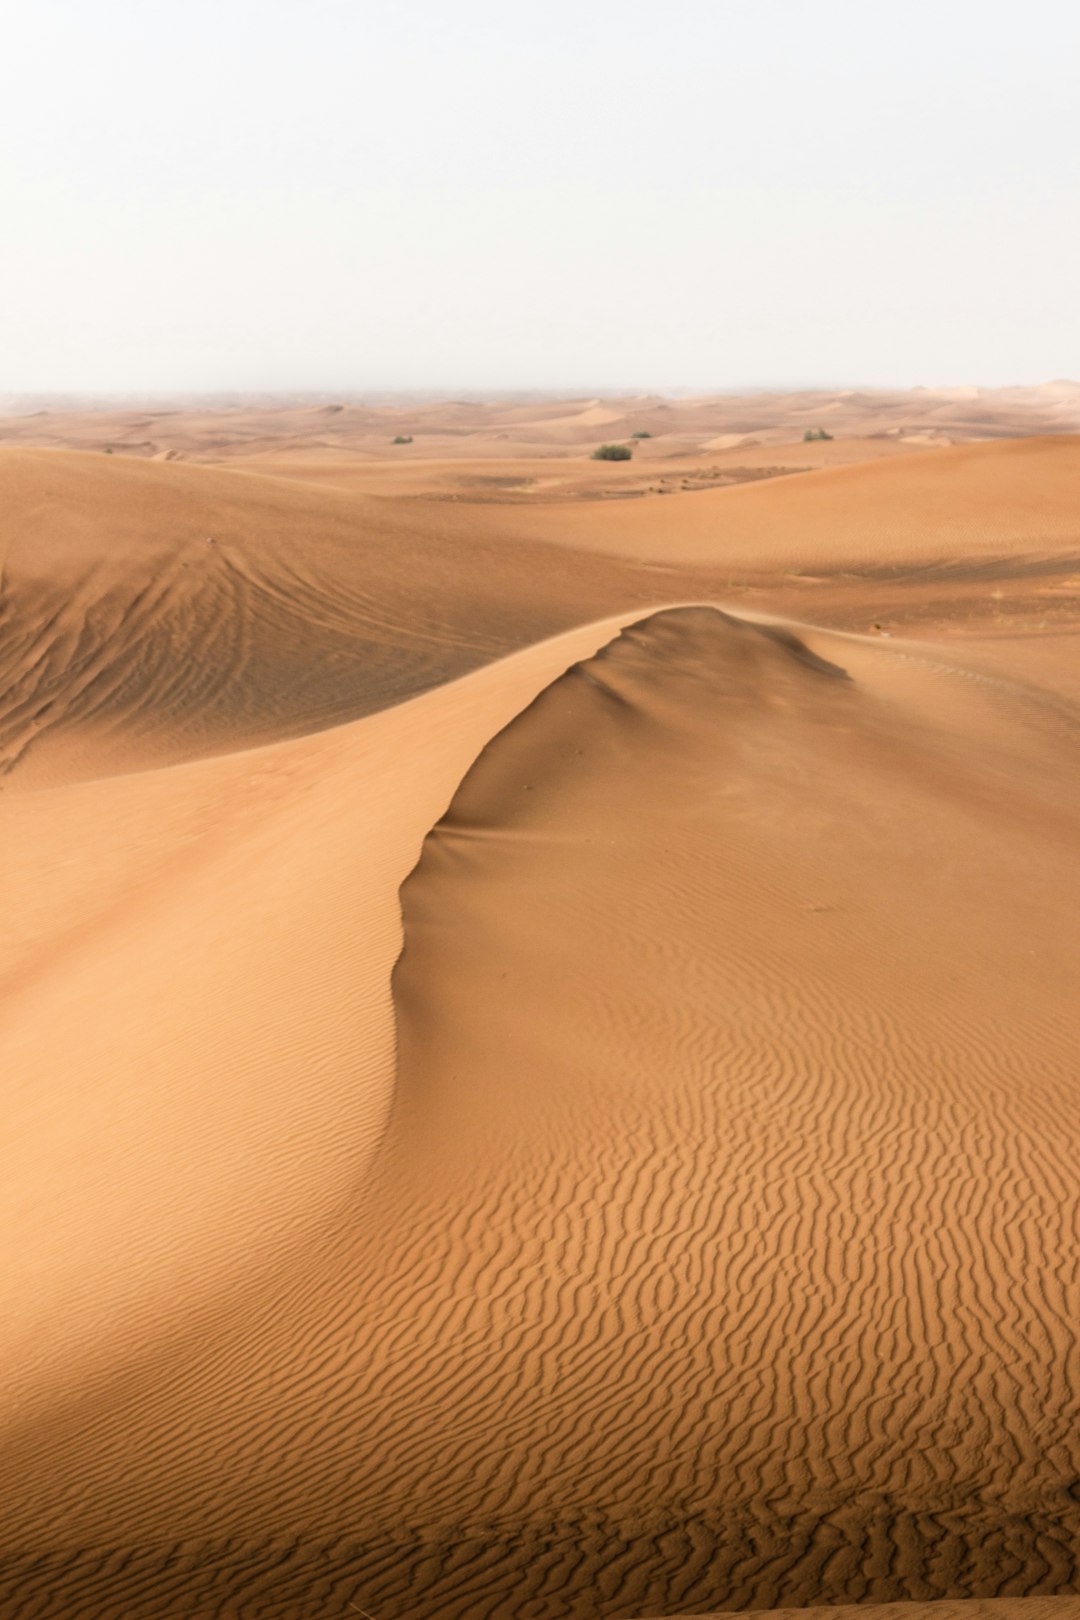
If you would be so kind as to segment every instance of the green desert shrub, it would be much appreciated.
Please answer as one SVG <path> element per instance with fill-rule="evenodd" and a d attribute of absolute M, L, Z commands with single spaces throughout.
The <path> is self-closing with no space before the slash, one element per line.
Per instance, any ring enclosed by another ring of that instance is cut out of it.
<path fill-rule="evenodd" d="M 612 444 L 601 444 L 592 454 L 591 459 L 607 461 L 625 461 L 632 458 L 632 450 L 628 445 Z"/>
<path fill-rule="evenodd" d="M 391 441 L 395 445 L 411 444 L 413 440 L 412 436 L 398 435 Z"/>
<path fill-rule="evenodd" d="M 803 437 L 804 442 L 832 441 L 833 436 L 823 428 L 814 428 L 805 430 Z"/>
<path fill-rule="evenodd" d="M 632 433 L 631 438 L 635 440 L 645 440 L 653 438 L 651 432 L 643 430 L 640 430 Z"/>

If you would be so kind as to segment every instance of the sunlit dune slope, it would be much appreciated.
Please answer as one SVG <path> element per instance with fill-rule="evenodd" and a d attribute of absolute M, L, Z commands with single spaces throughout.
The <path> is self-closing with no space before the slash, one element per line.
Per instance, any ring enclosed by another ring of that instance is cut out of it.
<path fill-rule="evenodd" d="M 517 545 L 541 542 L 564 552 L 567 590 L 579 591 L 582 605 L 593 596 L 593 569 L 605 562 L 613 571 L 606 580 L 606 607 L 689 599 L 737 602 L 746 608 L 843 628 L 894 633 L 913 628 L 953 638 L 986 632 L 1028 634 L 1075 626 L 1080 589 L 1080 438 L 1063 437 L 956 447 L 727 487 L 655 482 L 645 468 L 617 466 L 604 477 L 635 479 L 636 499 L 558 499 L 532 463 L 513 463 L 502 481 L 486 469 L 474 476 L 458 473 L 458 492 L 448 504 L 469 535 L 500 547 L 512 572 Z M 401 472 L 387 478 L 422 525 L 434 499 L 430 489 L 423 500 Z M 415 477 L 446 479 L 453 464 L 417 461 Z M 323 469 L 329 479 L 350 480 L 341 463 Z M 312 476 L 297 464 L 293 475 Z"/>
<path fill-rule="evenodd" d="M 3 1614 L 76 1613 L 80 1620 L 344 1615 L 358 1608 L 382 1620 L 559 1620 L 1069 1590 L 1080 1559 L 1080 1300 L 1075 1273 L 1078 797 L 1075 707 L 926 647 L 750 623 L 708 607 L 678 607 L 624 629 L 600 623 L 365 721 L 244 755 L 32 795 L 72 840 L 84 814 L 108 847 L 110 805 L 183 847 L 183 803 L 211 843 L 172 897 L 133 877 L 113 936 L 91 933 L 60 974 L 43 969 L 21 1031 L 40 1064 L 29 1103 L 87 1064 L 55 1107 L 77 1140 L 131 1144 L 77 1193 L 115 1242 L 89 1247 L 115 1328 L 101 1340 L 88 1274 L 44 1244 L 28 1283 L 43 1323 L 14 1322 L 23 1357 L 7 1451 Z M 392 894 L 435 821 L 401 896 L 404 945 L 393 980 L 397 1057 L 391 1098 L 386 977 L 396 945 Z M 168 1190 L 145 1210 L 118 1211 L 115 1188 L 142 1161 Z M 65 1060 L 58 1009 L 113 1006 L 106 1029 L 79 1014 Z M 181 1109 L 162 1058 L 174 1051 L 180 1082 L 207 1077 Z M 22 1147 L 17 1197 L 34 1208 L 34 1165 Z"/>
<path fill-rule="evenodd" d="M 1080 555 L 1080 436 L 1062 436 L 956 447 L 715 490 L 623 503 L 585 502 L 561 506 L 555 516 L 543 509 L 514 508 L 511 530 L 523 536 L 543 534 L 571 545 L 659 562 L 727 567 L 814 567 L 890 570 L 1022 553 L 1029 562 L 1065 547 Z M 477 516 L 487 527 L 497 521 L 490 513 Z"/>
<path fill-rule="evenodd" d="M 0 834 L 3 838 L 0 1069 L 6 1080 L 0 1199 L 5 1229 L 21 1232 L 0 1284 L 3 1383 L 9 1417 L 47 1419 L 51 1403 L 84 1399 L 102 1377 L 136 1378 L 203 1314 L 240 1291 L 257 1299 L 294 1245 L 313 1241 L 362 1180 L 392 1102 L 396 1047 L 389 977 L 402 940 L 398 888 L 476 751 L 543 685 L 612 633 L 597 623 L 387 712 L 309 737 L 174 766 L 0 798 Z"/>
<path fill-rule="evenodd" d="M 1080 441 L 1064 438 L 961 448 L 741 487 L 629 501 L 504 506 L 351 493 L 212 469 L 52 451 L 0 451 L 3 586 L 0 595 L 0 769 L 8 786 L 26 787 L 167 763 L 299 735 L 368 714 L 567 626 L 617 610 L 688 597 L 724 600 L 750 590 L 751 607 L 868 629 L 875 620 L 1044 623 L 1048 612 L 1060 619 L 1080 576 Z"/>
<path fill-rule="evenodd" d="M 582 1553 L 621 1561 L 619 1524 L 638 1525 L 639 1579 L 667 1581 L 666 1606 L 689 1606 L 711 1584 L 714 1607 L 880 1596 L 1033 1590 L 1071 1578 L 1078 1532 L 1076 1158 L 1061 1135 L 1076 1081 L 1076 719 L 903 650 L 812 637 L 810 648 L 704 609 L 660 615 L 554 686 L 477 762 L 404 892 L 406 947 L 397 982 L 401 1042 L 398 1117 L 405 1185 L 419 1164 L 436 1216 L 408 1224 L 417 1265 L 437 1242 L 469 1171 L 453 1140 L 482 1148 L 472 1212 L 461 1216 L 460 1292 L 486 1304 L 444 1312 L 409 1362 L 442 1372 L 424 1405 L 467 1388 L 472 1421 L 465 1517 L 580 1513 Z M 422 1437 L 386 1403 L 380 1455 L 422 1454 Z M 502 1347 L 497 1366 L 472 1358 L 472 1323 Z M 711 1549 L 696 1591 L 683 1564 L 702 1543 Z M 441 1473 L 426 1456 L 425 1490 L 433 1495 Z M 441 1503 L 462 1497 L 445 1469 Z M 674 1522 L 676 1555 L 655 1553 Z"/>
<path fill-rule="evenodd" d="M 608 607 L 597 575 L 584 566 L 569 597 L 545 550 L 518 545 L 510 569 L 498 545 L 455 527 L 453 508 L 398 513 L 389 503 L 208 469 L 50 451 L 9 450 L 0 453 L 2 600 L 0 604 L 0 766 L 22 786 L 162 763 L 309 732 L 379 709 L 576 621 Z"/>
<path fill-rule="evenodd" d="M 1075 624 L 1080 581 L 1080 438 L 1062 437 L 961 446 L 722 488 L 680 478 L 674 461 L 669 484 L 643 466 L 561 463 L 554 476 L 541 476 L 536 463 L 514 461 L 497 477 L 491 464 L 415 461 L 406 469 L 385 468 L 381 487 L 422 531 L 440 507 L 470 540 L 500 549 L 506 589 L 514 591 L 518 548 L 559 547 L 564 557 L 548 566 L 581 611 L 599 600 L 608 608 L 685 599 L 735 601 L 747 608 L 844 628 L 896 632 L 912 627 L 946 636 L 1039 631 Z M 314 479 L 359 491 L 366 476 L 341 459 L 317 464 L 312 457 L 265 462 L 298 480 Z M 600 470 L 611 498 L 625 479 L 633 499 L 601 498 Z M 568 499 L 564 491 L 575 481 L 591 489 L 590 498 Z"/>

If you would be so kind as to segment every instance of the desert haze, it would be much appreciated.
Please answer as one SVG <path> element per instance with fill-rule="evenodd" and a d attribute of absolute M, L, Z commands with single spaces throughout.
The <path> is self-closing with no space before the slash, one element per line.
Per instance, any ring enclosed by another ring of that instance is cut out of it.
<path fill-rule="evenodd" d="M 857 1620 L 1080 1620 L 1080 911 L 1080 384 L 685 397 L 83 402 L 7 399 L 0 427 L 0 813 L 5 851 L 2 1175 L 0 1615 L 9 1620 L 624 1620 L 751 1611 Z"/>

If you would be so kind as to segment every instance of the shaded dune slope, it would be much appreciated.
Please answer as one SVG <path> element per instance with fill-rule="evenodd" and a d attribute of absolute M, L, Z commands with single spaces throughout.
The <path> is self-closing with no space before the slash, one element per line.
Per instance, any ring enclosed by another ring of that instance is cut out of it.
<path fill-rule="evenodd" d="M 581 564 L 575 597 L 568 599 L 545 546 L 517 545 L 511 570 L 495 542 L 471 537 L 454 519 L 453 507 L 396 513 L 390 504 L 234 473 L 53 451 L 0 451 L 0 770 L 24 786 L 140 768 L 300 735 L 373 712 L 611 607 L 610 572 Z"/>
<path fill-rule="evenodd" d="M 48 450 L 0 450 L 0 787 L 29 787 L 146 768 L 302 735 L 378 711 L 560 630 L 613 612 L 682 598 L 734 600 L 792 617 L 869 628 L 878 617 L 891 622 L 1071 622 L 1080 567 L 1080 440 L 1066 439 L 967 447 L 759 485 L 653 500 L 510 508 L 347 494 L 245 473 Z"/>
<path fill-rule="evenodd" d="M 402 889 L 404 947 L 395 974 L 397 1086 L 368 1176 L 341 1180 L 312 1234 L 279 1245 L 254 1287 L 115 1374 L 17 1424 L 9 1452 L 8 1559 L 0 1591 L 12 1616 L 343 1615 L 358 1607 L 383 1620 L 564 1620 L 797 1604 L 1030 1595 L 1076 1588 L 1080 1550 L 1080 1302 L 1075 1271 L 1078 1162 L 1073 1126 L 1076 1019 L 1076 712 L 917 649 L 746 622 L 704 607 L 671 609 L 627 628 L 604 648 L 548 649 L 550 685 L 482 749 Z M 427 712 L 432 741 L 471 690 L 477 744 L 529 700 L 544 675 L 535 663 L 511 693 L 503 665 L 356 727 L 282 746 L 285 756 L 351 746 L 371 724 Z M 322 1121 L 348 1096 L 349 1075 L 319 1098 Z M 385 867 L 401 877 L 407 840 Z"/>

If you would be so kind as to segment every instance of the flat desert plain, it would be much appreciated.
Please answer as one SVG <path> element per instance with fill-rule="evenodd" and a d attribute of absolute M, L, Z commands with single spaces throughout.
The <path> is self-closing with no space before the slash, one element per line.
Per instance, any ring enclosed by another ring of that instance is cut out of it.
<path fill-rule="evenodd" d="M 738 1610 L 860 1620 L 1076 1620 L 1080 1613 L 1080 387 L 692 399 L 247 403 L 23 411 L 0 421 L 3 919 L 0 1612 L 9 1620 L 624 1620 Z M 634 445 L 631 461 L 591 461 L 601 441 Z"/>

